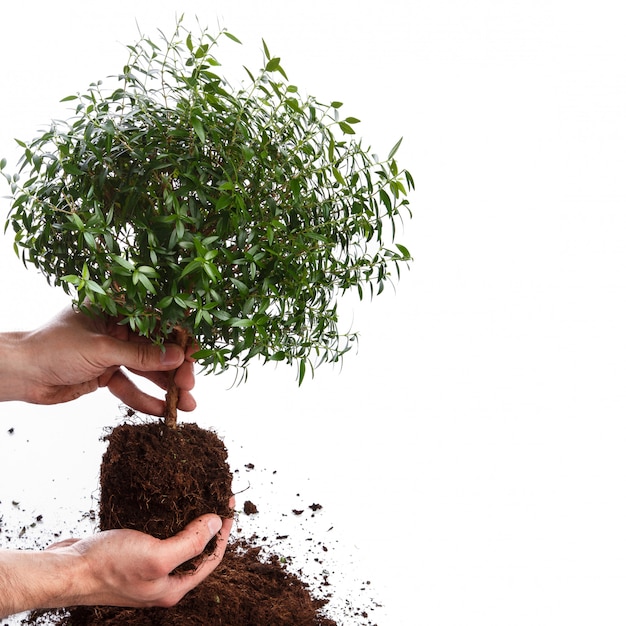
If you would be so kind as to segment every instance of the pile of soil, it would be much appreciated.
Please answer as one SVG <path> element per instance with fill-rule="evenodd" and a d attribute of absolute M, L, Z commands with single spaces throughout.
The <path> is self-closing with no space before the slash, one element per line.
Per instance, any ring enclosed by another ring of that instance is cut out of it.
<path fill-rule="evenodd" d="M 107 434 L 108 448 L 103 457 L 101 473 L 100 529 L 105 530 L 115 528 L 132 528 L 162 538 L 171 537 L 199 515 L 213 512 L 223 517 L 233 516 L 233 512 L 229 507 L 232 477 L 228 464 L 226 447 L 218 436 L 193 424 L 185 424 L 174 430 L 158 421 L 142 424 L 121 424 Z M 23 624 L 35 625 L 50 624 L 79 626 L 104 625 L 171 626 L 214 624 L 222 626 L 337 626 L 336 622 L 322 615 L 326 599 L 314 597 L 307 583 L 288 571 L 278 557 L 260 558 L 260 548 L 245 540 L 231 542 L 221 565 L 207 579 L 172 608 L 131 609 L 111 607 L 69 607 L 65 610 L 32 612 Z M 193 562 L 187 562 L 181 569 L 193 569 Z M 206 550 L 209 554 L 215 546 L 210 543 Z"/>

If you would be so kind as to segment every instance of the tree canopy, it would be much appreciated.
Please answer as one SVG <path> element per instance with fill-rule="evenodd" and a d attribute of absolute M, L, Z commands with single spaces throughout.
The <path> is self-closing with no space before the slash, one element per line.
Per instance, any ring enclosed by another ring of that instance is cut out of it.
<path fill-rule="evenodd" d="M 343 116 L 341 102 L 322 103 L 300 92 L 263 41 L 263 65 L 258 72 L 245 71 L 250 82 L 234 88 L 221 73 L 217 45 L 241 43 L 226 29 L 214 36 L 188 31 L 180 20 L 172 36 L 142 37 L 128 48 L 129 59 L 119 74 L 63 99 L 76 105 L 68 120 L 55 121 L 32 141 L 17 141 L 22 151 L 17 174 L 3 172 L 12 189 L 12 204 L 5 228 L 13 228 L 16 252 L 74 298 L 76 306 L 110 315 L 158 343 L 165 341 L 177 327 L 186 330 L 200 346 L 196 356 L 207 371 L 219 372 L 233 365 L 244 369 L 253 357 L 298 364 L 299 380 L 323 361 L 338 361 L 356 335 L 339 330 L 336 299 L 347 290 L 356 289 L 360 298 L 380 293 L 411 259 L 408 249 L 395 241 L 399 222 L 410 213 L 408 195 L 415 185 L 412 176 L 395 162 L 400 140 L 382 160 L 356 138 L 357 117 Z"/>

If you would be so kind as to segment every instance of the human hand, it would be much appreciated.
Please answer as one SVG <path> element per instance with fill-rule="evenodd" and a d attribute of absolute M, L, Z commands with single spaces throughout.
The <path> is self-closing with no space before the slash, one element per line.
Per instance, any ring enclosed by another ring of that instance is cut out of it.
<path fill-rule="evenodd" d="M 70 553 L 82 559 L 85 576 L 70 583 L 69 589 L 77 583 L 75 605 L 102 605 L 141 608 L 146 607 L 171 607 L 215 570 L 224 556 L 233 522 L 232 517 L 222 520 L 216 515 L 207 515 L 196 519 L 175 536 L 162 540 L 134 530 L 108 530 L 82 540 L 70 539 L 51 546 L 46 550 Z M 179 574 L 170 574 L 177 566 L 201 554 L 209 540 L 218 534 L 216 549 L 210 556 L 200 559 L 196 571 Z"/>
<path fill-rule="evenodd" d="M 59 542 L 42 551 L 28 550 L 0 551 L 0 618 L 25 610 L 101 605 L 139 608 L 173 606 L 187 593 L 211 574 L 221 562 L 226 549 L 233 519 L 221 519 L 216 515 L 205 515 L 193 521 L 175 536 L 162 540 L 134 530 L 115 530 L 105 531 L 84 539 L 70 539 Z M 211 555 L 200 559 L 194 573 L 170 574 L 177 566 L 201 554 L 207 543 L 217 534 L 217 546 Z M 234 509 L 234 498 L 230 503 Z"/>
<path fill-rule="evenodd" d="M 7 333 L 2 338 L 12 337 L 14 349 L 10 353 L 11 363 L 6 365 L 10 383 L 6 380 L 4 394 L 0 388 L 0 399 L 16 399 L 39 404 L 54 404 L 72 400 L 105 386 L 117 397 L 132 409 L 148 414 L 162 416 L 165 410 L 164 401 L 148 394 L 138 388 L 124 372 L 123 367 L 152 381 L 166 390 L 170 371 L 175 370 L 175 382 L 180 390 L 178 409 L 185 411 L 193 410 L 196 404 L 191 392 L 195 382 L 191 347 L 186 351 L 174 344 L 165 344 L 165 350 L 132 332 L 127 325 L 120 325 L 110 318 L 93 317 L 68 309 L 37 330 L 27 333 Z"/>

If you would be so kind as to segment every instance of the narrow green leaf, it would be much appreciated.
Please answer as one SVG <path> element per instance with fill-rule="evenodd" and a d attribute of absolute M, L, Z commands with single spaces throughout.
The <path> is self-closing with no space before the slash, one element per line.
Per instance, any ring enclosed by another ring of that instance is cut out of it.
<path fill-rule="evenodd" d="M 236 37 L 236 36 L 231 33 L 227 31 L 223 31 L 224 35 L 236 43 L 241 44 L 243 43 Z"/>
<path fill-rule="evenodd" d="M 86 280 L 85 283 L 86 288 L 87 288 L 93 292 L 98 293 L 102 295 L 106 295 L 105 291 L 100 285 L 95 282 L 91 280 Z"/>
<path fill-rule="evenodd" d="M 355 134 L 355 132 L 353 128 L 348 124 L 344 121 L 340 121 L 339 124 L 340 127 L 345 134 L 351 134 L 349 135 Z"/>
<path fill-rule="evenodd" d="M 95 250 L 96 248 L 96 244 L 94 236 L 89 232 L 87 231 L 83 233 L 84 240 L 87 245 L 91 250 Z"/>
<path fill-rule="evenodd" d="M 254 326 L 254 321 L 252 319 L 236 318 L 232 318 L 228 321 L 232 327 L 241 328 L 246 328 Z"/>
<path fill-rule="evenodd" d="M 409 189 L 415 189 L 415 183 L 413 178 L 409 171 L 405 171 L 405 176 L 407 183 Z"/>
<path fill-rule="evenodd" d="M 134 264 L 129 261 L 126 259 L 118 255 L 112 255 L 112 260 L 119 265 L 125 269 L 132 272 L 135 268 Z"/>
<path fill-rule="evenodd" d="M 137 271 L 138 271 L 144 275 L 147 276 L 154 278 L 158 278 L 159 275 L 157 271 L 152 267 L 144 265 L 137 267 Z"/>
<path fill-rule="evenodd" d="M 394 157 L 398 150 L 403 140 L 403 138 L 401 138 L 393 147 L 390 152 L 388 156 L 388 160 L 390 160 Z"/>
<path fill-rule="evenodd" d="M 240 280 L 232 277 L 229 279 L 241 294 L 245 296 L 249 294 L 249 289 L 247 285 Z"/>
<path fill-rule="evenodd" d="M 265 57 L 269 60 L 271 57 L 268 47 L 265 41 L 266 40 L 262 40 L 263 49 L 264 51 Z"/>
<path fill-rule="evenodd" d="M 74 285 L 78 285 L 81 281 L 80 277 L 76 275 L 64 275 L 66 276 L 62 276 L 60 280 L 67 283 Z"/>
<path fill-rule="evenodd" d="M 345 181 L 341 173 L 338 169 L 337 167 L 333 167 L 332 170 L 335 178 L 341 185 L 345 185 Z"/>
<path fill-rule="evenodd" d="M 194 131 L 200 140 L 204 145 L 206 137 L 204 128 L 203 124 L 201 120 L 197 118 L 192 118 L 191 123 Z"/>
<path fill-rule="evenodd" d="M 216 309 L 213 311 L 213 315 L 222 321 L 228 321 L 232 318 L 231 317 L 228 313 L 220 309 Z"/>
<path fill-rule="evenodd" d="M 180 275 L 181 279 L 194 271 L 198 269 L 202 266 L 202 261 L 200 260 L 193 260 L 185 266 L 185 267 Z"/>
<path fill-rule="evenodd" d="M 154 286 L 147 276 L 146 275 L 139 272 L 136 273 L 137 277 L 138 275 L 139 280 L 146 289 L 148 291 L 151 293 L 156 295 L 156 290 Z M 133 278 L 134 280 L 134 276 L 133 274 Z"/>
<path fill-rule="evenodd" d="M 408 249 L 404 246 L 400 244 L 396 243 L 396 246 L 403 256 L 404 258 L 408 259 L 412 256 L 411 255 Z"/>

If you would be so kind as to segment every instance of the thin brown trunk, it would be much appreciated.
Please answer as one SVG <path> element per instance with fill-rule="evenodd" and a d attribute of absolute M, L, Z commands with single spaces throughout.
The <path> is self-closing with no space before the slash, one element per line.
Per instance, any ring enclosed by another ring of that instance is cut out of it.
<path fill-rule="evenodd" d="M 165 401 L 166 405 L 164 417 L 166 425 L 171 428 L 176 429 L 177 425 L 177 408 L 179 399 L 180 391 L 179 387 L 175 384 L 175 378 L 177 370 L 173 370 L 169 373 L 168 384 Z M 171 341 L 179 345 L 186 351 L 189 340 L 189 334 L 185 329 L 177 328 L 172 332 Z"/>

